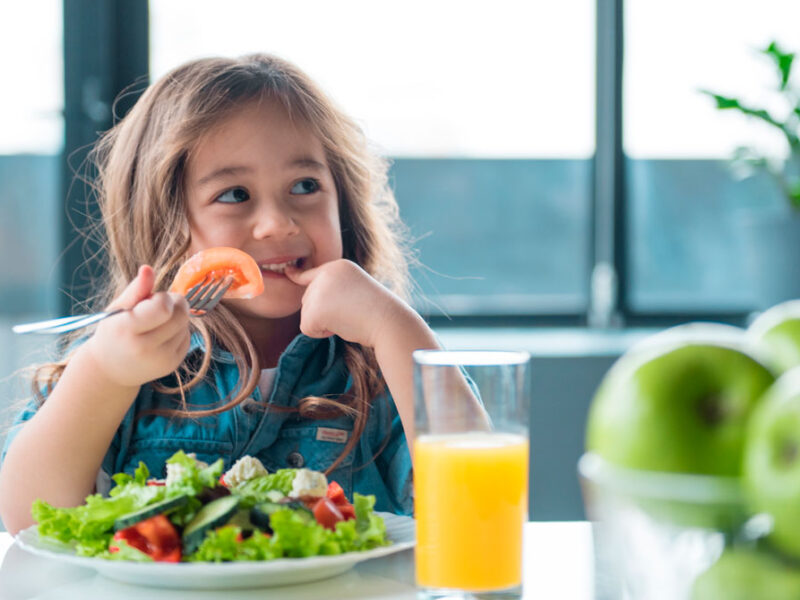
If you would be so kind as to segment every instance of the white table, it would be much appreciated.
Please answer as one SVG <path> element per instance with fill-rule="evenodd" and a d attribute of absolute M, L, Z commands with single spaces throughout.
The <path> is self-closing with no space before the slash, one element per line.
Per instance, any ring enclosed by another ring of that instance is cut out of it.
<path fill-rule="evenodd" d="M 371 599 L 416 600 L 414 581 L 413 550 L 361 563 L 351 570 L 336 577 L 301 585 L 228 591 L 211 590 L 205 591 L 167 590 L 124 584 L 99 576 L 93 571 L 34 556 L 19 548 L 8 533 L 0 533 L 0 600 L 182 600 L 187 598 L 237 600 L 243 599 L 320 600 L 352 600 Z M 525 525 L 524 599 L 589 600 L 593 598 L 593 557 L 591 525 L 585 522 L 530 522 Z"/>

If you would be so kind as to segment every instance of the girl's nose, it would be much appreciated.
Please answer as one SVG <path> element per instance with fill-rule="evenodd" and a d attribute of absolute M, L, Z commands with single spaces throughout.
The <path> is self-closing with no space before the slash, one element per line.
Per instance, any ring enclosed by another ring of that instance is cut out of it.
<path fill-rule="evenodd" d="M 299 228 L 295 220 L 289 211 L 279 203 L 270 202 L 267 205 L 259 207 L 258 213 L 255 216 L 253 231 L 254 238 L 259 239 L 271 237 L 288 237 L 299 233 Z"/>

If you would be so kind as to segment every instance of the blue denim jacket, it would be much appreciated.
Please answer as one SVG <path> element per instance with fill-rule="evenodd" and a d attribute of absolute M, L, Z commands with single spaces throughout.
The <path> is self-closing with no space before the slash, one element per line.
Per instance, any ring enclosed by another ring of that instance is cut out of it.
<path fill-rule="evenodd" d="M 285 467 L 304 467 L 324 472 L 340 454 L 353 430 L 353 419 L 346 416 L 325 420 L 302 419 L 297 413 L 272 411 L 273 406 L 296 407 L 299 400 L 309 395 L 334 397 L 348 390 L 353 383 L 344 363 L 343 342 L 337 337 L 314 339 L 301 334 L 295 338 L 280 358 L 270 398 L 265 404 L 257 387 L 252 396 L 233 409 L 212 416 L 189 418 L 142 415 L 142 411 L 175 407 L 174 398 L 155 391 L 151 385 L 144 385 L 119 427 L 101 465 L 106 475 L 121 472 L 133 473 L 141 460 L 155 477 L 165 477 L 165 460 L 178 450 L 195 453 L 198 459 L 209 462 L 223 457 L 226 470 L 241 456 L 250 455 L 259 458 L 270 472 Z M 387 391 L 373 401 L 367 425 L 356 446 L 328 477 L 341 485 L 348 497 L 355 491 L 376 496 L 376 510 L 409 515 L 413 510 L 412 466 L 406 437 L 393 400 Z M 207 378 L 187 392 L 187 402 L 191 408 L 210 408 L 231 397 L 236 388 L 239 373 L 231 353 L 215 348 Z M 3 456 L 14 436 L 36 410 L 32 403 L 17 418 L 7 438 Z M 195 335 L 190 352 L 203 352 L 202 339 Z"/>

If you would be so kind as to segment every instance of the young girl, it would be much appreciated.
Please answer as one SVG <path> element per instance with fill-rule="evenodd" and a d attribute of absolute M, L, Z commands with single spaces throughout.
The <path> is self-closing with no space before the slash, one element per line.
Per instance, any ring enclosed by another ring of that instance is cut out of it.
<path fill-rule="evenodd" d="M 149 88 L 128 115 L 101 139 L 95 151 L 98 198 L 107 237 L 108 281 L 101 303 L 131 309 L 103 322 L 61 362 L 38 370 L 35 385 L 43 392 L 20 416 L 8 437 L 0 477 L 0 516 L 11 533 L 31 524 L 30 507 L 36 497 L 58 506 L 79 505 L 89 493 L 108 490 L 112 472 L 132 472 L 142 460 L 156 477 L 164 476 L 164 460 L 180 448 L 209 463 L 221 456 L 228 467 L 243 455 L 256 456 L 270 471 L 289 466 L 323 470 L 350 495 L 354 491 L 377 496 L 376 509 L 409 514 L 412 510 L 412 468 L 407 441 L 413 437 L 412 350 L 437 347 L 433 333 L 405 301 L 407 265 L 402 252 L 397 207 L 387 183 L 386 164 L 370 152 L 359 128 L 336 108 L 300 70 L 275 57 L 256 55 L 237 59 L 204 59 L 180 66 Z M 233 246 L 250 254 L 261 267 L 266 291 L 254 299 L 224 301 L 204 318 L 190 317 L 185 298 L 165 291 L 181 263 L 195 251 L 214 246 Z"/>

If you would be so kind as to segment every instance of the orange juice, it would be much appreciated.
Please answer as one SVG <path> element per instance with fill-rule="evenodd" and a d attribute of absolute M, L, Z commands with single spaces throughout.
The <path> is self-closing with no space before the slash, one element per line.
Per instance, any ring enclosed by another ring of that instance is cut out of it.
<path fill-rule="evenodd" d="M 414 444 L 415 517 L 417 526 L 416 573 L 418 585 L 431 588 L 449 588 L 476 591 L 500 590 L 521 584 L 523 522 L 527 519 L 528 466 L 528 440 L 520 434 L 476 433 L 419 436 Z"/>

